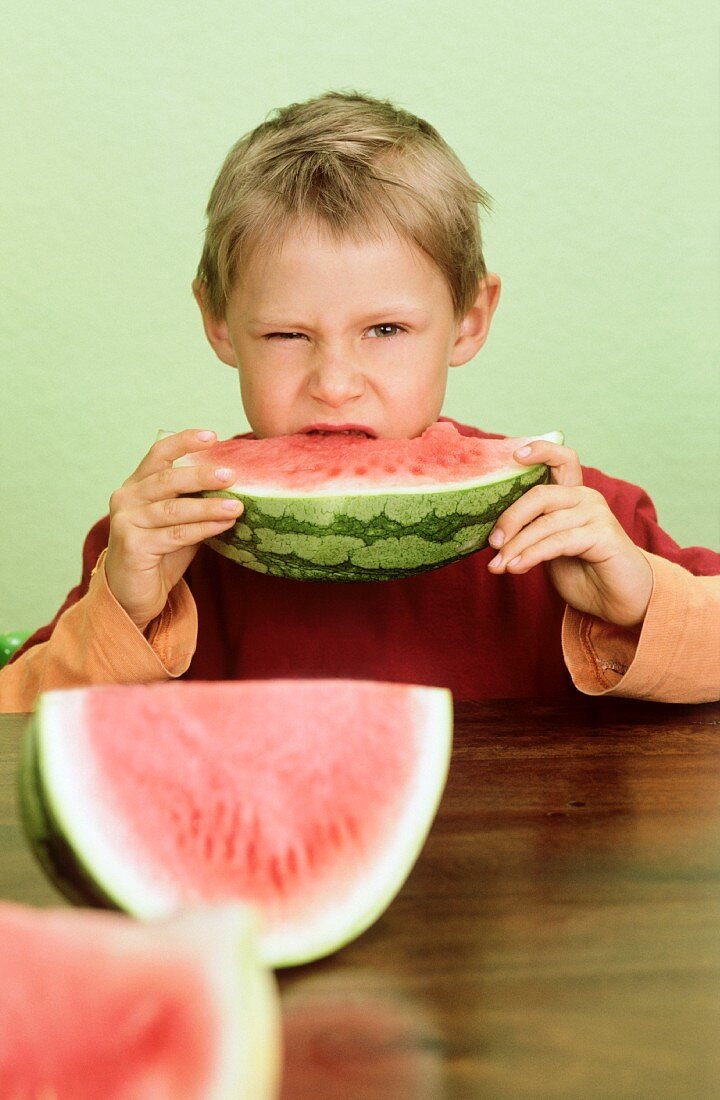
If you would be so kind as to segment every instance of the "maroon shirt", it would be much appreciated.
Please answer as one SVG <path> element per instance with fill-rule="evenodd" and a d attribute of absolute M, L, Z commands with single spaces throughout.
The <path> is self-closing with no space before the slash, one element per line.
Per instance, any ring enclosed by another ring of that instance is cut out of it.
<path fill-rule="evenodd" d="M 198 615 L 197 649 L 183 679 L 360 678 L 450 687 L 456 699 L 537 698 L 552 700 L 578 695 L 564 661 L 561 646 L 561 626 L 565 605 L 551 584 L 542 564 L 523 575 L 491 575 L 486 566 L 496 551 L 487 548 L 449 565 L 404 579 L 367 583 L 309 582 L 254 573 L 202 544 L 184 576 L 196 602 Z M 638 546 L 678 563 L 697 576 L 720 574 L 720 554 L 701 547 L 682 548 L 659 527 L 653 502 L 641 488 L 583 466 L 583 483 L 600 491 L 625 530 Z M 51 623 L 34 633 L 15 656 L 48 639 L 61 613 L 86 594 L 92 569 L 109 539 L 109 515 L 92 527 L 84 543 L 82 578 Z M 452 421 L 462 434 L 485 438 L 503 438 Z"/>

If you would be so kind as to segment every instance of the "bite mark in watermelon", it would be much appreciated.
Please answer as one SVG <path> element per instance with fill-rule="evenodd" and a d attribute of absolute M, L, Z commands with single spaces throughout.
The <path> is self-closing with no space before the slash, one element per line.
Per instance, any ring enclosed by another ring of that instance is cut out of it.
<path fill-rule="evenodd" d="M 260 964 L 257 953 L 257 914 L 239 903 L 186 912 L 168 921 L 143 924 L 122 915 L 81 910 L 42 910 L 2 901 L 0 911 L 0 1094 L 7 1100 L 47 1097 L 56 1100 L 131 1100 L 272 1100 L 277 1094 L 280 1066 L 280 1006 L 275 980 Z"/>
<path fill-rule="evenodd" d="M 162 917 L 186 906 L 236 899 L 257 905 L 261 912 L 260 955 L 269 966 L 295 965 L 328 954 L 364 931 L 392 901 L 414 864 L 430 828 L 446 781 L 452 738 L 452 697 L 446 689 L 352 680 L 280 680 L 274 681 L 184 682 L 123 686 L 98 686 L 43 693 L 26 732 L 21 769 L 21 808 L 25 830 L 36 857 L 59 889 L 74 902 L 121 908 L 142 918 Z"/>
<path fill-rule="evenodd" d="M 537 438 L 562 443 L 562 433 L 501 439 L 484 439 L 461 435 L 451 423 L 438 422 L 414 439 L 371 439 L 349 435 L 293 435 L 259 439 L 229 439 L 176 460 L 175 466 L 215 464 L 234 468 L 237 478 L 230 488 L 198 494 L 241 499 L 245 509 L 234 525 L 206 542 L 219 553 L 255 571 L 304 580 L 359 582 L 401 578 L 443 566 L 485 547 L 494 524 L 502 512 L 533 485 L 549 481 L 550 471 L 546 465 L 523 466 L 511 456 L 518 447 Z"/>

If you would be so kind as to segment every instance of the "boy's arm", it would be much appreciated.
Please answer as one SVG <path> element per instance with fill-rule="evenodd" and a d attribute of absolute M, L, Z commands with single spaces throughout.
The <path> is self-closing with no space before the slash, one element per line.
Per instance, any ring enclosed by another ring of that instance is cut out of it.
<path fill-rule="evenodd" d="M 197 633 L 197 614 L 195 604 L 187 584 L 181 579 L 171 591 L 164 610 L 141 632 L 118 603 L 107 585 L 104 568 L 105 549 L 92 570 L 85 594 L 67 606 L 59 616 L 48 640 L 32 646 L 15 657 L 0 673 L 0 713 L 31 711 L 41 691 L 103 683 L 145 683 L 179 677 L 187 670 L 195 649 Z"/>
<path fill-rule="evenodd" d="M 659 525 L 653 503 L 642 488 L 581 465 L 574 450 L 546 441 L 535 441 L 514 453 L 519 462 L 545 461 L 551 469 L 551 484 L 533 487 L 503 513 L 490 536 L 491 545 L 501 548 L 488 567 L 496 572 L 524 573 L 543 562 L 551 582 L 566 604 L 562 636 L 564 652 L 576 686 L 588 694 L 612 693 L 668 702 L 705 702 L 720 699 L 719 651 L 720 647 L 720 554 L 703 547 L 680 547 Z"/>
<path fill-rule="evenodd" d="M 233 480 L 233 470 L 216 470 L 213 465 L 174 469 L 174 462 L 185 454 L 209 447 L 216 439 L 214 431 L 190 429 L 156 440 L 133 473 L 110 495 L 109 513 L 92 528 L 84 543 L 82 578 L 51 623 L 35 632 L 0 673 L 0 711 L 31 709 L 40 691 L 98 683 L 131 683 L 155 681 L 182 675 L 192 660 L 197 634 L 197 610 L 183 577 L 202 540 L 232 526 L 242 505 L 230 516 L 223 501 L 197 499 L 198 492 Z"/>
<path fill-rule="evenodd" d="M 642 627 L 622 628 L 567 606 L 562 625 L 563 654 L 575 686 L 584 694 L 625 696 L 665 702 L 688 703 L 720 700 L 720 576 L 696 576 L 677 563 L 642 549 L 653 571 L 653 590 Z"/>

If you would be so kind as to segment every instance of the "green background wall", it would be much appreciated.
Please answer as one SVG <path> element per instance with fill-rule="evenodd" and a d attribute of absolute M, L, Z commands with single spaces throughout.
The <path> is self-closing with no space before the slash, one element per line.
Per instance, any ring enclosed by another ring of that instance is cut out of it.
<path fill-rule="evenodd" d="M 503 277 L 503 292 L 489 341 L 473 362 L 452 373 L 444 412 L 490 429 L 518 435 L 561 427 L 585 463 L 645 486 L 656 502 L 662 524 L 682 544 L 719 545 L 717 477 L 720 460 L 717 302 L 720 298 L 719 231 L 718 9 L 714 0 L 627 0 L 620 4 L 552 0 L 515 4 L 308 0 L 299 4 L 210 0 L 203 3 L 79 0 L 58 4 L 5 0 L 0 63 L 3 180 L 1 462 L 0 630 L 46 623 L 79 578 L 82 539 L 162 428 L 211 427 L 224 437 L 246 429 L 235 372 L 220 363 L 205 342 L 190 286 L 200 252 L 208 190 L 230 145 L 275 107 L 331 89 L 356 89 L 391 99 L 434 122 L 494 201 L 494 213 L 483 221 L 488 267 Z"/>

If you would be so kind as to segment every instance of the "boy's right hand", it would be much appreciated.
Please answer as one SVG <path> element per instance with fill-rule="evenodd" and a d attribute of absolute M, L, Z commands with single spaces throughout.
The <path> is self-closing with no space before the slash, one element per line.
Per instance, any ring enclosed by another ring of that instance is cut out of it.
<path fill-rule="evenodd" d="M 234 472 L 230 470 L 227 477 L 218 477 L 215 466 L 203 465 L 173 468 L 173 462 L 185 454 L 200 451 L 216 442 L 215 432 L 203 440 L 197 430 L 186 430 L 163 438 L 154 444 L 133 474 L 109 497 L 110 533 L 105 568 L 108 585 L 114 596 L 141 631 L 164 609 L 170 592 L 187 569 L 202 541 L 229 528 L 243 511 L 242 503 L 224 498 L 184 498 L 184 494 L 227 487 L 233 483 Z M 226 510 L 227 503 L 234 504 L 234 510 Z"/>

